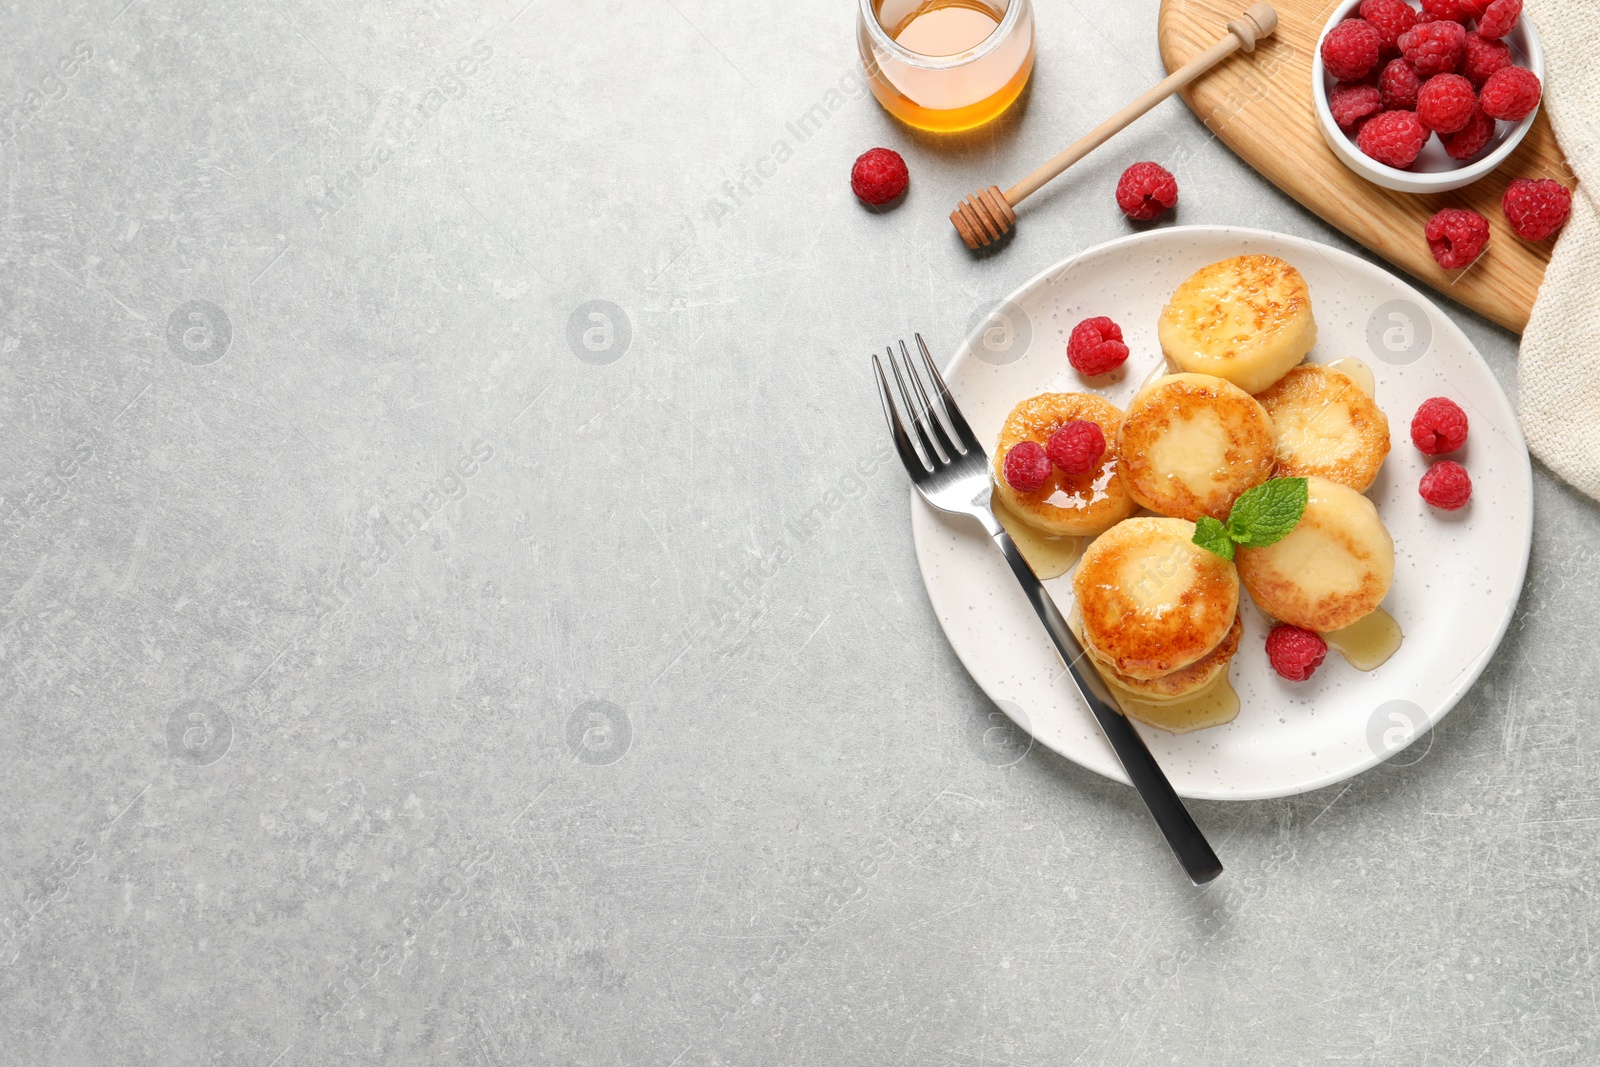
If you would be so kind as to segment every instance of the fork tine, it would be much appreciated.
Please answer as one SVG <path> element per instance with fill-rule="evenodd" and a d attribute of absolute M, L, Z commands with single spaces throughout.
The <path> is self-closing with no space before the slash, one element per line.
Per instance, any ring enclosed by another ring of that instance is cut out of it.
<path fill-rule="evenodd" d="M 920 413 L 911 399 L 911 394 L 907 387 L 900 363 L 895 357 L 891 347 L 886 346 L 890 366 L 898 388 L 898 392 L 915 433 L 915 437 L 931 467 L 935 469 L 949 461 L 934 446 L 922 421 Z"/>
<path fill-rule="evenodd" d="M 940 404 L 955 436 L 957 445 L 964 453 L 980 447 L 976 437 L 961 412 L 932 358 L 927 345 L 918 332 L 915 337 L 925 366 L 936 388 Z"/>
<path fill-rule="evenodd" d="M 908 473 L 913 479 L 931 473 L 931 469 L 916 450 L 905 430 L 891 398 L 888 382 L 878 357 L 874 352 L 872 358 L 879 388 L 880 398 L 897 450 Z"/>
<path fill-rule="evenodd" d="M 900 339 L 899 344 L 901 356 L 907 368 L 907 372 L 921 405 L 919 426 L 934 439 L 946 461 L 953 460 L 958 454 L 950 433 L 941 419 L 937 407 L 931 403 L 915 361 L 904 342 Z"/>

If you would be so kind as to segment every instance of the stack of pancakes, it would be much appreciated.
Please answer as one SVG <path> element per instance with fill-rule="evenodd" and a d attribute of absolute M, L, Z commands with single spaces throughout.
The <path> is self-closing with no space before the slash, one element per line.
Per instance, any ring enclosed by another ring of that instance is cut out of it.
<path fill-rule="evenodd" d="M 1100 536 L 1088 547 L 1072 578 L 1075 597 L 1074 622 L 1086 651 L 1107 681 L 1149 703 L 1166 703 L 1205 690 L 1225 673 L 1243 635 L 1239 611 L 1239 577 L 1234 565 L 1192 542 L 1194 524 L 1178 518 L 1139 517 L 1127 519 Z"/>

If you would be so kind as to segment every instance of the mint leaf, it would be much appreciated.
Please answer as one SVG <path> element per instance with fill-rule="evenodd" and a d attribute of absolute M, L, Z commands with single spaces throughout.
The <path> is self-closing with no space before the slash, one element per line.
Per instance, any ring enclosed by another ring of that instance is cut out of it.
<path fill-rule="evenodd" d="M 1231 562 L 1235 556 L 1235 546 L 1266 547 L 1282 539 L 1298 524 L 1308 503 L 1309 485 L 1306 477 L 1274 479 L 1253 488 L 1236 499 L 1225 524 L 1207 515 L 1198 519 L 1192 542 Z"/>
<path fill-rule="evenodd" d="M 1301 519 L 1308 502 L 1308 481 L 1305 477 L 1273 479 L 1249 490 L 1235 500 L 1226 524 L 1226 534 L 1232 542 L 1249 547 L 1263 547 L 1276 543 L 1289 533 Z"/>
<path fill-rule="evenodd" d="M 1194 543 L 1226 560 L 1234 560 L 1234 543 L 1223 523 L 1209 516 L 1201 516 L 1196 523 L 1196 529 L 1192 539 Z"/>

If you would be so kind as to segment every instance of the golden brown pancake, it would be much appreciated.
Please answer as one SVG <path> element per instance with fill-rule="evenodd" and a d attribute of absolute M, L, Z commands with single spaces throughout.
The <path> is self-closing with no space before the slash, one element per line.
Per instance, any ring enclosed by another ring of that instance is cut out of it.
<path fill-rule="evenodd" d="M 1002 427 L 993 456 L 994 494 L 1007 509 L 1036 530 L 1055 536 L 1095 536 L 1132 514 L 1136 507 L 1118 475 L 1117 433 L 1122 420 L 1122 410 L 1100 396 L 1084 393 L 1045 393 L 1020 402 L 1011 412 Z M 1069 476 L 1056 467 L 1043 487 L 1029 494 L 1016 491 L 1004 478 L 1004 457 L 1011 447 L 1027 439 L 1044 446 L 1054 431 L 1076 419 L 1097 423 L 1106 439 L 1106 451 L 1094 472 Z"/>
<path fill-rule="evenodd" d="M 1122 460 L 1120 471 L 1130 497 L 1156 512 L 1193 521 L 1205 514 L 1223 521 L 1238 495 L 1272 477 L 1275 464 L 1275 437 L 1272 422 L 1261 403 L 1224 379 L 1205 374 L 1181 373 L 1156 379 L 1134 396 L 1123 422 L 1118 447 Z"/>
<path fill-rule="evenodd" d="M 1338 370 L 1313 363 L 1293 367 L 1283 378 L 1257 397 L 1271 418 L 1276 433 L 1277 477 L 1318 475 L 1362 493 L 1370 487 L 1391 447 L 1387 416 L 1353 378 Z"/>
<path fill-rule="evenodd" d="M 1159 317 L 1158 334 L 1164 354 L 1183 370 L 1221 376 L 1251 394 L 1263 391 L 1304 358 L 1316 342 L 1316 331 L 1308 286 L 1298 270 L 1284 260 L 1268 255 L 1243 255 L 1203 267 L 1179 286 Z"/>
<path fill-rule="evenodd" d="M 1312 631 L 1329 632 L 1352 624 L 1376 609 L 1392 585 L 1394 565 L 1393 542 L 1371 501 L 1353 489 L 1319 476 L 1310 476 L 1308 505 L 1298 525 L 1285 538 L 1265 548 L 1238 547 L 1235 560 L 1242 581 L 1261 610 L 1276 619 Z"/>
<path fill-rule="evenodd" d="M 1082 619 L 1085 642 L 1098 660 L 1130 679 L 1148 680 L 1171 674 L 1202 659 L 1224 640 L 1238 613 L 1239 581 L 1233 564 L 1193 543 L 1194 524 L 1182 519 L 1143 517 L 1124 520 L 1092 541 L 1072 577 L 1077 609 Z"/>

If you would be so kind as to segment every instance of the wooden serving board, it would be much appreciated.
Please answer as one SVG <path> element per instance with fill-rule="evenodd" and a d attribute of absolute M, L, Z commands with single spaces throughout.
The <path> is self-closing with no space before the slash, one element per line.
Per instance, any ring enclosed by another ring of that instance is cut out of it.
<path fill-rule="evenodd" d="M 1259 173 L 1352 239 L 1455 301 L 1520 334 L 1525 328 L 1555 241 L 1529 243 L 1510 231 L 1499 203 L 1508 183 L 1515 177 L 1553 178 L 1570 187 L 1575 182 L 1547 118 L 1542 112 L 1518 149 L 1496 171 L 1468 187 L 1448 193 L 1419 195 L 1384 190 L 1348 169 L 1325 144 L 1315 113 L 1310 80 L 1313 54 L 1333 6 L 1330 0 L 1271 0 L 1279 15 L 1279 30 L 1252 53 L 1237 52 L 1181 92 L 1191 108 L 1218 137 Z M 1247 5 L 1247 0 L 1162 0 L 1157 33 L 1163 61 L 1171 72 L 1209 46 Z M 1492 232 L 1488 252 L 1465 271 L 1444 271 L 1433 261 L 1422 232 L 1428 217 L 1444 207 L 1471 208 L 1488 218 Z"/>

